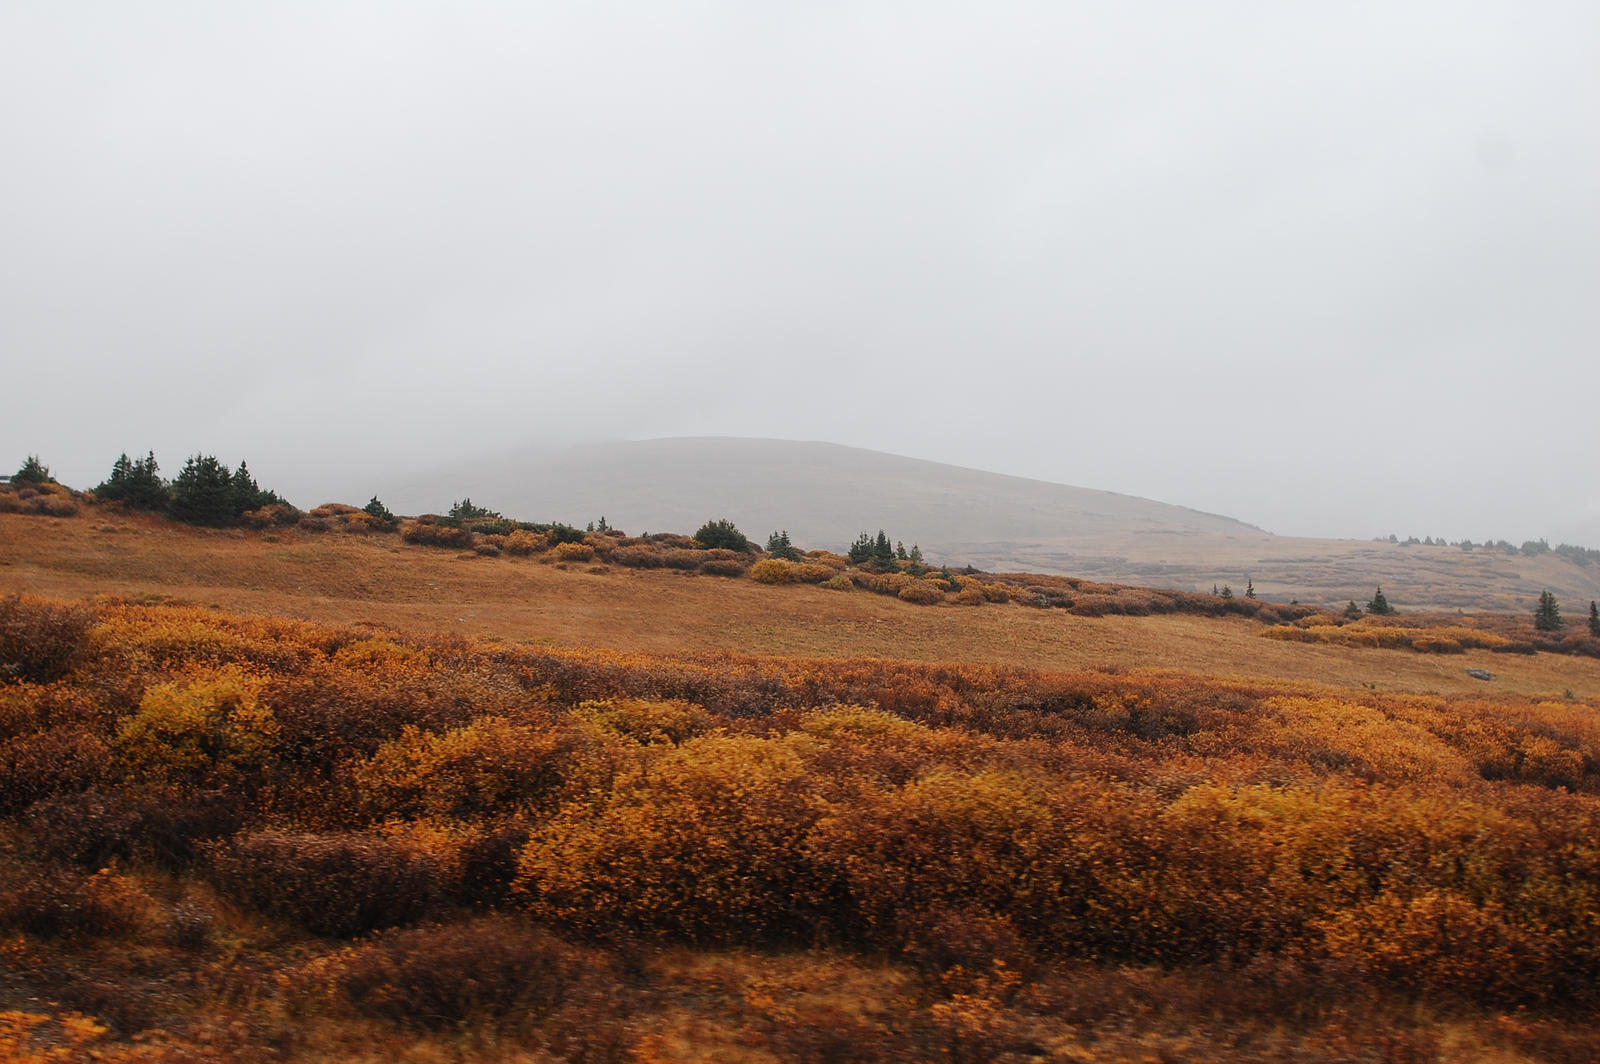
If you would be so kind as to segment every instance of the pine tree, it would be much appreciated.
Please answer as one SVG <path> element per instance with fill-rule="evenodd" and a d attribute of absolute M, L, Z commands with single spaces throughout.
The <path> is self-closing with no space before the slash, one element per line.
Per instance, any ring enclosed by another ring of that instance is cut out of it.
<path fill-rule="evenodd" d="M 747 553 L 754 549 L 744 534 L 729 520 L 723 517 L 704 523 L 692 537 L 707 549 L 725 549 Z"/>
<path fill-rule="evenodd" d="M 1231 588 L 1231 586 L 1224 584 L 1221 591 L 1220 596 L 1224 599 L 1230 600 L 1234 598 L 1234 594 Z"/>
<path fill-rule="evenodd" d="M 1249 599 L 1254 599 L 1257 597 L 1253 585 L 1253 581 L 1247 577 L 1247 585 L 1245 593 L 1245 597 Z"/>
<path fill-rule="evenodd" d="M 872 559 L 874 551 L 874 541 L 870 534 L 863 531 L 849 548 L 847 554 L 848 559 L 852 565 L 863 565 Z"/>
<path fill-rule="evenodd" d="M 32 483 L 39 485 L 56 482 L 47 466 L 43 465 L 37 455 L 29 455 L 19 469 L 12 477 L 12 481 Z"/>
<path fill-rule="evenodd" d="M 772 557 L 790 561 L 798 561 L 800 556 L 798 550 L 793 546 L 786 529 L 771 534 L 767 542 L 766 551 Z"/>
<path fill-rule="evenodd" d="M 235 517 L 232 472 L 214 456 L 197 454 L 190 457 L 172 484 L 171 514 L 176 519 L 185 523 L 217 527 L 227 526 Z"/>
<path fill-rule="evenodd" d="M 1357 618 L 1361 617 L 1363 612 L 1361 607 L 1352 599 L 1344 610 L 1344 616 L 1351 618 Z"/>
<path fill-rule="evenodd" d="M 398 524 L 398 518 L 374 495 L 363 508 L 363 512 L 374 518 L 383 526 L 387 528 L 395 528 Z"/>
<path fill-rule="evenodd" d="M 1397 612 L 1388 602 L 1380 587 L 1375 588 L 1375 593 L 1366 608 L 1366 613 L 1377 616 L 1386 616 L 1393 615 Z"/>
<path fill-rule="evenodd" d="M 159 467 L 151 451 L 144 459 L 131 460 L 126 453 L 121 454 L 113 465 L 110 476 L 94 489 L 96 497 L 103 501 L 116 502 L 131 508 L 147 510 L 165 510 L 170 502 L 170 491 L 159 475 Z"/>
<path fill-rule="evenodd" d="M 1541 593 L 1534 615 L 1536 629 L 1542 631 L 1556 631 L 1563 627 L 1564 623 L 1560 615 L 1558 604 L 1554 594 L 1545 588 Z"/>
<path fill-rule="evenodd" d="M 1597 606 L 1596 601 L 1592 600 L 1590 606 L 1588 626 L 1591 635 L 1600 638 L 1600 606 Z"/>
<path fill-rule="evenodd" d="M 886 567 L 892 567 L 895 559 L 893 548 L 884 531 L 880 529 L 874 542 L 873 561 Z"/>

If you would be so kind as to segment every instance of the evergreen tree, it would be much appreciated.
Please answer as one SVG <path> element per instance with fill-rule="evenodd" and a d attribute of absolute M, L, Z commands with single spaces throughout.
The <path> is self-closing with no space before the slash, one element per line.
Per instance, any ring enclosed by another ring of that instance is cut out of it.
<path fill-rule="evenodd" d="M 1234 598 L 1234 594 L 1231 588 L 1231 586 L 1224 584 L 1220 593 L 1220 597 L 1227 600 L 1230 600 Z"/>
<path fill-rule="evenodd" d="M 124 452 L 114 464 L 110 477 L 94 490 L 99 499 L 121 503 L 131 508 L 146 510 L 166 510 L 170 504 L 171 496 L 169 487 L 159 474 L 159 466 L 152 452 L 147 452 L 146 458 L 130 460 Z"/>
<path fill-rule="evenodd" d="M 909 555 L 902 541 L 896 541 L 895 554 L 896 560 L 904 562 L 909 560 Z"/>
<path fill-rule="evenodd" d="M 457 523 L 474 520 L 497 519 L 501 517 L 499 513 L 473 503 L 469 497 L 464 497 L 459 501 L 453 503 L 447 515 L 450 520 Z"/>
<path fill-rule="evenodd" d="M 1554 594 L 1545 588 L 1541 594 L 1534 615 L 1536 629 L 1542 631 L 1556 631 L 1563 627 L 1564 623 L 1560 615 L 1558 604 Z"/>
<path fill-rule="evenodd" d="M 232 517 L 236 520 L 246 513 L 276 501 L 276 496 L 271 493 L 263 491 L 248 470 L 246 461 L 242 461 L 231 477 L 232 509 Z"/>
<path fill-rule="evenodd" d="M 731 521 L 725 518 L 706 522 L 692 537 L 707 549 L 727 549 L 742 552 L 749 552 L 753 549 L 747 538 Z"/>
<path fill-rule="evenodd" d="M 1352 618 L 1357 618 L 1361 617 L 1363 612 L 1361 607 L 1351 599 L 1343 611 L 1345 617 Z"/>
<path fill-rule="evenodd" d="M 363 511 L 381 523 L 384 527 L 392 528 L 398 525 L 398 518 L 374 495 L 364 507 Z"/>
<path fill-rule="evenodd" d="M 38 485 L 49 483 L 56 483 L 48 467 L 42 464 L 37 455 L 29 455 L 12 478 L 12 481 L 32 483 Z"/>
<path fill-rule="evenodd" d="M 1247 585 L 1245 593 L 1246 598 L 1250 599 L 1254 599 L 1257 597 L 1253 585 L 1253 581 L 1247 577 Z"/>
<path fill-rule="evenodd" d="M 1600 638 L 1600 606 L 1597 606 L 1596 601 L 1592 600 L 1590 606 L 1588 626 L 1591 635 Z"/>
<path fill-rule="evenodd" d="M 872 559 L 874 551 L 874 541 L 870 534 L 863 531 L 849 548 L 847 554 L 848 559 L 852 565 L 864 565 Z"/>
<path fill-rule="evenodd" d="M 211 455 L 193 455 L 186 462 L 184 467 L 172 484 L 171 513 L 174 518 L 185 523 L 217 527 L 228 526 L 235 518 L 233 477 L 227 466 Z"/>
<path fill-rule="evenodd" d="M 1379 586 L 1375 590 L 1374 595 L 1367 605 L 1366 612 L 1371 615 L 1380 616 L 1394 615 L 1397 611 L 1388 603 Z"/>
<path fill-rule="evenodd" d="M 797 549 L 793 546 L 786 529 L 779 532 L 775 532 L 770 535 L 766 547 L 766 552 L 772 557 L 790 561 L 795 561 L 799 560 L 800 555 Z"/>
<path fill-rule="evenodd" d="M 892 568 L 895 558 L 892 546 L 885 532 L 880 528 L 874 541 L 873 561 L 882 566 Z"/>

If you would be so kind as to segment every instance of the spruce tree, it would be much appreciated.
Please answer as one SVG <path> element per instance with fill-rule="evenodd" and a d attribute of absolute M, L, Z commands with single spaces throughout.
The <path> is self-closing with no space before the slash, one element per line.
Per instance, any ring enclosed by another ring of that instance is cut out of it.
<path fill-rule="evenodd" d="M 12 477 L 12 481 L 32 483 L 38 485 L 56 482 L 47 466 L 43 465 L 37 455 L 29 455 L 21 466 Z"/>
<path fill-rule="evenodd" d="M 852 565 L 863 565 L 872 559 L 874 551 L 874 541 L 870 534 L 863 531 L 849 548 L 847 554 L 848 559 Z"/>
<path fill-rule="evenodd" d="M 95 494 L 101 501 L 116 502 L 133 509 L 154 510 L 165 510 L 171 501 L 167 484 L 159 477 L 159 467 L 151 451 L 144 459 L 131 460 L 125 452 L 114 463 L 109 477 L 94 489 Z"/>
<path fill-rule="evenodd" d="M 177 520 L 191 524 L 222 527 L 231 523 L 235 516 L 233 477 L 227 466 L 211 455 L 193 455 L 186 462 L 184 467 L 172 484 L 171 514 Z"/>
<path fill-rule="evenodd" d="M 874 542 L 873 561 L 886 567 L 892 567 L 895 560 L 894 550 L 884 530 L 880 529 Z"/>
<path fill-rule="evenodd" d="M 398 518 L 374 495 L 363 508 L 363 512 L 374 518 L 383 526 L 387 528 L 392 528 L 398 526 Z"/>
<path fill-rule="evenodd" d="M 1597 606 L 1596 601 L 1592 600 L 1590 606 L 1588 626 L 1591 635 L 1600 638 L 1600 606 Z"/>
<path fill-rule="evenodd" d="M 741 552 L 750 552 L 755 548 L 729 519 L 720 518 L 704 523 L 692 537 L 707 549 L 726 549 Z"/>
<path fill-rule="evenodd" d="M 1358 618 L 1362 616 L 1362 609 L 1352 598 L 1343 612 L 1345 617 L 1354 618 Z"/>
<path fill-rule="evenodd" d="M 1556 631 L 1563 627 L 1564 622 L 1561 618 L 1557 601 L 1553 593 L 1545 588 L 1541 593 L 1534 615 L 1536 629 L 1542 631 Z"/>
<path fill-rule="evenodd" d="M 770 535 L 766 547 L 766 552 L 772 557 L 790 561 L 797 561 L 800 556 L 798 550 L 793 546 L 786 529 L 779 532 L 775 532 Z"/>
<path fill-rule="evenodd" d="M 1249 599 L 1255 599 L 1257 596 L 1251 579 L 1247 578 L 1247 585 L 1245 593 L 1245 597 Z"/>
<path fill-rule="evenodd" d="M 1377 616 L 1386 616 L 1393 615 L 1397 612 L 1388 602 L 1380 587 L 1375 588 L 1375 593 L 1366 608 L 1366 613 Z"/>

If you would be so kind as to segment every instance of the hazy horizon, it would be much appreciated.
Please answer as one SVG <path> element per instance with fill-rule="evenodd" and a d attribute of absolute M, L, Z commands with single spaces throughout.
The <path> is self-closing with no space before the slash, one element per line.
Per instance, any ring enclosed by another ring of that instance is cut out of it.
<path fill-rule="evenodd" d="M 1079 5 L 819 5 L 811 8 L 291 3 L 264 8 L 17 2 L 0 9 L 0 130 L 10 151 L 0 178 L 0 340 L 5 356 L 0 472 L 36 452 L 68 484 L 93 487 L 120 452 L 154 452 L 169 476 L 194 452 L 248 462 L 260 481 L 302 505 L 364 499 L 394 476 L 498 453 L 615 439 L 721 436 L 815 440 L 1184 505 L 1287 535 L 1539 539 L 1600 547 L 1600 483 L 1592 454 L 1600 367 L 1600 7 L 1574 2 L 1376 5 L 1153 4 L 1107 11 Z"/>

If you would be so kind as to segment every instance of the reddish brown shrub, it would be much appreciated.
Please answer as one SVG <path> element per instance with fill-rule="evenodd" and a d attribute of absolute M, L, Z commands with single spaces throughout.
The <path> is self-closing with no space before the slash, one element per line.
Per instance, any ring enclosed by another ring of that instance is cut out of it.
<path fill-rule="evenodd" d="M 404 541 L 415 545 L 466 549 L 471 547 L 474 541 L 472 531 L 443 524 L 438 524 L 420 518 L 404 525 L 400 534 Z"/>
<path fill-rule="evenodd" d="M 95 869 L 116 860 L 149 860 L 174 870 L 190 863 L 203 843 L 233 834 L 238 828 L 242 811 L 222 794 L 195 795 L 186 801 L 161 800 L 123 791 L 90 791 L 79 794 L 61 795 L 38 802 L 27 810 L 24 821 L 37 849 L 51 858 Z"/>
<path fill-rule="evenodd" d="M 611 552 L 610 560 L 615 564 L 636 568 L 661 568 L 665 563 L 662 554 L 648 546 L 639 545 L 617 547 Z"/>
<path fill-rule="evenodd" d="M 488 917 L 464 924 L 427 926 L 388 932 L 312 966 L 307 983 L 326 982 L 343 1005 L 353 1011 L 412 1028 L 450 1029 L 467 1022 L 499 1019 L 514 1013 L 533 1020 L 550 1014 L 564 1002 L 574 987 L 598 967 L 595 956 L 567 945 L 549 934 L 505 917 Z"/>
<path fill-rule="evenodd" d="M 85 606 L 53 602 L 25 595 L 15 594 L 0 599 L 0 682 L 20 680 L 46 684 L 70 671 L 83 649 L 88 631 L 95 620 L 94 612 Z"/>
<path fill-rule="evenodd" d="M 377 836 L 350 834 L 300 834 L 266 831 L 243 836 L 214 854 L 211 872 L 219 888 L 240 902 L 271 915 L 293 921 L 320 935 L 344 937 L 421 920 L 436 908 L 443 897 L 442 878 L 436 860 L 401 841 Z"/>
<path fill-rule="evenodd" d="M 699 571 L 709 575 L 729 577 L 738 577 L 744 574 L 748 566 L 748 562 L 732 559 L 711 559 L 703 562 L 699 567 Z"/>
<path fill-rule="evenodd" d="M 14 812 L 50 795 L 83 790 L 100 779 L 107 763 L 108 750 L 100 738 L 81 725 L 71 724 L 15 737 L 0 744 L 0 814 Z"/>
<path fill-rule="evenodd" d="M 126 933 L 140 926 L 149 917 L 150 899 L 122 876 L 103 870 L 92 875 L 48 865 L 33 869 L 0 888 L 0 926 L 47 938 L 96 938 Z"/>

